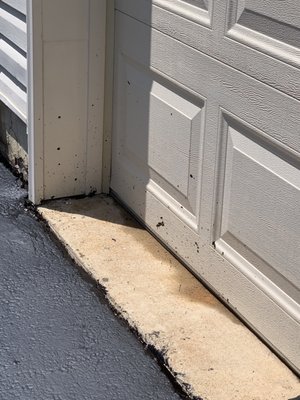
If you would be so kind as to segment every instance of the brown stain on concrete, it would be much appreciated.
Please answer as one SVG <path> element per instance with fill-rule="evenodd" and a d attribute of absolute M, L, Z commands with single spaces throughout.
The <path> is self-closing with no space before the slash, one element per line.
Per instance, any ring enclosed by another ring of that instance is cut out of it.
<path fill-rule="evenodd" d="M 213 308 L 217 311 L 224 314 L 235 323 L 240 324 L 241 322 L 231 313 L 198 281 L 194 278 L 190 272 L 182 268 L 182 266 L 163 246 L 159 244 L 155 238 L 149 235 L 148 231 L 125 210 L 111 197 L 100 195 L 101 202 L 98 207 L 95 207 L 95 202 L 94 198 L 59 200 L 54 203 L 48 204 L 47 208 L 65 213 L 76 214 L 76 218 L 89 218 L 102 221 L 120 226 L 121 231 L 130 236 L 130 240 L 133 240 L 143 247 L 143 251 L 146 252 L 151 262 L 151 257 L 156 260 L 169 265 L 171 274 L 168 275 L 168 286 L 170 283 L 170 277 L 174 286 L 173 295 L 193 303 L 200 303 Z M 111 237 L 112 243 L 105 250 L 114 251 L 125 244 L 120 241 L 118 237 Z"/>

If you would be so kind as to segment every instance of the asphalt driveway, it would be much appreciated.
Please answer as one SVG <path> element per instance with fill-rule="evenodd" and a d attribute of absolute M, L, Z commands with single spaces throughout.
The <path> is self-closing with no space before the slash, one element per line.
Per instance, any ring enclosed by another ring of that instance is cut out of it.
<path fill-rule="evenodd" d="M 141 343 L 113 313 L 96 289 L 93 283 L 84 277 L 45 228 L 24 205 L 27 194 L 13 175 L 0 163 L 0 341 L 0 400 L 124 400 L 146 399 L 165 400 L 181 399 L 156 362 L 144 349 Z"/>

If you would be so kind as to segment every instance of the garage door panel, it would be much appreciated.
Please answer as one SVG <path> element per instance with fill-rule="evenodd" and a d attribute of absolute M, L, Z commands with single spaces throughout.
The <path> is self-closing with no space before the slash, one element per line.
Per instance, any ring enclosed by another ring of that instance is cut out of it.
<path fill-rule="evenodd" d="M 117 36 L 117 45 L 127 64 L 134 66 L 134 70 L 143 70 L 150 65 L 156 76 L 163 75 L 165 81 L 173 82 L 173 86 L 169 86 L 169 90 L 180 92 L 179 87 L 183 87 L 194 93 L 201 93 L 203 99 L 208 97 L 210 101 L 218 104 L 240 118 L 244 122 L 256 127 L 267 138 L 280 142 L 286 146 L 286 151 L 300 151 L 300 136 L 295 134 L 300 123 L 299 103 L 275 90 L 210 58 L 157 31 L 151 31 L 149 27 L 129 17 L 118 14 L 117 19 L 117 25 L 122 27 L 123 33 Z M 217 129 L 211 127 L 214 123 L 212 115 L 207 126 L 203 127 L 203 134 L 209 135 L 211 140 L 217 136 Z M 146 159 L 145 146 L 141 143 L 137 145 L 139 138 L 134 138 L 133 142 L 139 150 L 142 160 Z M 139 108 L 132 111 L 128 120 L 133 121 L 138 120 L 143 113 Z M 146 79 L 143 72 L 140 79 L 150 90 L 151 82 Z M 123 92 L 131 89 L 124 77 L 125 89 L 119 91 L 118 97 L 122 97 Z M 145 48 L 148 39 L 152 47 L 146 53 Z M 190 208 L 185 204 L 181 204 L 190 211 L 195 212 L 197 206 Z M 214 171 L 214 162 L 213 160 L 208 170 Z M 138 72 L 133 72 L 133 76 L 138 80 Z M 142 119 L 147 125 L 148 116 Z M 172 63 L 166 63 L 165 60 L 173 60 Z M 205 195 L 205 201 L 211 196 Z M 191 176 L 197 176 L 192 171 Z M 199 138 L 199 143 L 204 139 Z M 157 120 L 154 124 L 160 124 Z M 211 226 L 205 226 L 207 230 Z M 198 103 L 200 109 L 202 104 Z M 197 135 L 193 136 L 197 140 Z M 179 200 L 183 203 L 184 199 Z"/>
<path fill-rule="evenodd" d="M 175 79 L 180 83 L 192 90 L 216 102 L 226 109 L 230 109 L 232 113 L 238 115 L 245 121 L 256 126 L 268 135 L 296 151 L 300 151 L 300 135 L 294 135 L 300 123 L 299 102 L 295 102 L 292 98 L 283 95 L 278 91 L 209 57 L 174 40 L 160 32 L 155 31 L 151 32 L 151 56 L 150 65 L 154 68 Z M 165 59 L 173 59 L 173 63 L 165 63 Z M 134 44 L 134 37 L 130 37 L 133 41 Z M 199 68 L 194 68 L 195 64 Z"/>
<path fill-rule="evenodd" d="M 282 43 L 299 48 L 299 38 L 298 34 L 300 26 L 293 26 L 284 24 L 279 15 L 277 19 L 273 19 L 267 16 L 259 14 L 257 12 L 255 9 L 245 8 L 237 21 L 237 24 L 245 27 L 279 41 L 284 42 Z"/>
<path fill-rule="evenodd" d="M 265 1 L 257 0 L 230 0 L 230 3 L 234 5 L 235 3 L 237 10 L 237 16 L 236 20 L 242 24 L 243 16 L 248 13 L 251 14 L 256 14 L 258 17 L 258 21 L 254 21 L 254 15 L 251 16 L 252 21 L 251 25 L 259 24 L 259 17 L 264 17 L 268 21 L 273 21 L 276 23 L 283 25 L 289 25 L 299 29 L 300 28 L 299 11 L 299 5 L 297 0 L 287 0 L 283 1 L 263 0 Z"/>
<path fill-rule="evenodd" d="M 207 7 L 206 13 L 214 12 L 211 26 L 207 28 L 167 9 L 176 5 L 195 6 L 196 2 L 186 2 L 162 1 L 146 10 L 151 17 L 147 22 L 141 3 L 149 7 L 150 2 L 120 1 L 116 3 L 123 11 L 116 13 L 115 74 L 112 189 L 123 202 L 200 277 L 209 283 L 214 290 L 231 304 L 263 336 L 298 368 L 300 364 L 300 356 L 296 338 L 299 333 L 300 312 L 299 301 L 300 278 L 299 274 L 300 254 L 297 242 L 300 235 L 299 205 L 300 201 L 300 112 L 300 102 L 294 98 L 297 85 L 293 79 L 299 74 L 293 67 L 254 49 L 251 43 L 244 43 L 229 35 L 238 27 L 250 32 L 251 28 L 244 26 L 243 13 L 261 13 L 264 17 L 284 26 L 286 16 L 282 16 L 276 7 L 268 12 L 256 1 L 230 2 L 231 7 L 225 7 L 229 2 L 214 2 L 214 11 L 210 7 L 211 2 L 203 2 Z M 228 12 L 235 16 L 232 32 L 226 33 Z M 266 48 L 266 39 L 275 42 L 275 38 L 253 30 Z M 201 51 L 202 39 L 205 44 L 205 51 Z M 282 43 L 285 48 L 292 48 L 288 43 Z M 129 11 L 134 13 L 133 17 L 126 15 Z M 197 1 L 199 10 L 204 7 Z"/>
<path fill-rule="evenodd" d="M 299 48 L 293 47 L 272 37 L 250 29 L 242 25 L 237 24 L 237 1 L 232 2 L 214 2 L 211 7 L 209 2 L 209 22 L 197 23 L 180 13 L 175 13 L 153 4 L 146 0 L 131 0 L 125 1 L 117 0 L 117 8 L 123 12 L 186 44 L 214 58 L 243 72 L 300 100 L 300 57 Z M 286 32 L 285 36 L 299 38 L 299 30 L 297 26 L 290 27 L 280 22 L 280 16 L 276 26 L 275 35 L 280 25 L 283 31 L 293 29 L 293 36 Z M 300 2 L 294 0 L 297 13 L 295 19 L 300 13 Z M 238 3 L 242 11 L 245 7 L 244 1 Z M 213 22 L 215 29 L 208 29 Z"/>
<path fill-rule="evenodd" d="M 239 42 L 258 50 L 297 67 L 300 65 L 300 5 L 298 0 L 291 0 L 288 2 L 281 2 L 249 0 L 231 0 L 228 17 L 229 25 L 229 29 L 227 36 L 234 39 Z"/>
<path fill-rule="evenodd" d="M 114 122 L 116 135 L 114 145 L 117 162 L 122 170 L 133 176 L 138 177 L 138 182 L 149 191 L 155 194 L 159 200 L 183 218 L 189 226 L 198 232 L 198 225 L 200 205 L 201 172 L 202 158 L 202 146 L 205 123 L 205 99 L 190 92 L 182 86 L 160 74 L 152 71 L 126 55 L 121 51 L 117 57 L 117 64 L 115 76 L 117 92 L 115 106 L 118 111 Z M 137 193 L 139 183 L 126 186 L 126 191 Z M 114 189 L 114 178 L 111 185 Z"/>
<path fill-rule="evenodd" d="M 197 106 L 189 102 L 179 95 L 161 85 L 154 81 L 151 88 L 149 106 L 149 125 L 148 158 L 149 166 L 178 190 L 183 196 L 188 197 L 189 188 L 192 138 L 199 137 L 201 130 L 201 109 Z"/>
<path fill-rule="evenodd" d="M 279 156 L 273 144 L 264 142 L 262 147 L 259 134 L 256 135 L 257 142 L 247 136 L 247 129 L 243 130 L 241 125 L 239 130 L 228 125 L 227 137 L 227 141 L 224 190 L 222 212 L 221 236 L 228 234 L 232 235 L 251 251 L 263 260 L 285 279 L 292 283 L 297 287 L 300 287 L 300 276 L 297 277 L 300 263 L 300 249 L 294 239 L 300 237 L 300 218 L 299 214 L 300 194 L 300 180 L 299 159 L 297 168 L 294 162 L 290 164 L 288 156 L 285 160 Z"/>

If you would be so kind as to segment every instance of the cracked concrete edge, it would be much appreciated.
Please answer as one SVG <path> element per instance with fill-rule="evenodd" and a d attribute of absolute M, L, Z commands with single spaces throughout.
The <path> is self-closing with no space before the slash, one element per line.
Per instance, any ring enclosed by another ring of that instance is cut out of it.
<path fill-rule="evenodd" d="M 90 199 L 54 201 L 39 209 L 39 213 L 47 222 L 50 228 L 62 243 L 72 258 L 105 290 L 107 299 L 111 306 L 139 336 L 140 340 L 147 346 L 154 350 L 169 372 L 186 394 L 195 399 L 224 400 L 242 399 L 247 400 L 282 399 L 286 400 L 294 398 L 300 393 L 300 384 L 294 374 L 217 300 L 147 232 L 126 225 L 130 218 L 111 198 L 95 197 Z M 178 285 L 178 279 L 186 280 L 186 289 L 189 293 L 174 297 L 174 284 Z M 120 249 L 111 241 L 116 239 L 122 244 L 127 251 Z M 125 280 L 129 275 L 134 284 L 128 283 L 127 289 Z M 132 266 L 132 262 L 142 264 L 142 269 L 136 265 Z M 89 231 L 92 239 L 87 239 L 86 231 Z M 131 294 L 136 288 L 138 293 L 136 297 Z M 188 311 L 187 316 L 182 312 L 186 306 Z M 170 309 L 161 311 L 159 307 L 165 307 Z"/>
<path fill-rule="evenodd" d="M 190 399 L 193 400 L 202 400 L 202 398 L 195 394 L 195 390 L 189 383 L 184 380 L 184 374 L 176 372 L 169 364 L 169 360 L 167 356 L 168 348 L 154 340 L 152 335 L 141 331 L 135 321 L 130 316 L 126 310 L 121 306 L 115 298 L 111 296 L 108 288 L 103 281 L 101 281 L 94 276 L 93 272 L 82 260 L 82 259 L 64 239 L 63 235 L 60 234 L 60 230 L 55 228 L 55 226 L 47 217 L 43 212 L 43 207 L 37 209 L 38 214 L 40 215 L 51 231 L 63 246 L 71 258 L 80 268 L 82 268 L 95 283 L 105 295 L 105 297 L 109 304 L 115 315 L 124 320 L 129 327 L 143 344 L 146 350 L 148 350 L 152 353 L 166 373 L 173 379 L 173 383 L 180 388 L 180 391 Z"/>
<path fill-rule="evenodd" d="M 194 388 L 184 379 L 184 374 L 175 372 L 169 363 L 168 352 L 168 347 L 166 347 L 161 343 L 154 341 L 152 335 L 141 331 L 139 327 L 127 312 L 127 311 L 123 309 L 113 297 L 109 295 L 106 287 L 101 284 L 100 286 L 102 290 L 104 290 L 106 298 L 115 315 L 124 320 L 131 330 L 143 344 L 146 350 L 150 351 L 157 361 L 163 370 L 171 379 L 173 384 L 178 388 L 179 388 L 181 393 L 186 396 L 191 400 L 203 400 L 198 396 L 196 396 Z M 93 278 L 93 274 L 89 276 Z M 99 284 L 101 283 L 98 281 L 96 282 Z M 85 269 L 87 273 L 88 271 Z"/>

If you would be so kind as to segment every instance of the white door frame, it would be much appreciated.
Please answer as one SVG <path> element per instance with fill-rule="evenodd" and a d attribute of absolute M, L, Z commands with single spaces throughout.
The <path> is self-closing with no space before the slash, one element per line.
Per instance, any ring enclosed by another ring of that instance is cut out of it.
<path fill-rule="evenodd" d="M 104 119 L 103 148 L 103 155 L 102 153 L 103 161 L 102 184 L 102 193 L 109 193 L 110 188 L 111 170 L 111 160 L 112 156 L 111 152 L 112 148 L 112 141 L 113 95 L 114 64 L 114 36 L 115 34 L 114 17 L 115 0 L 106 0 L 106 31 L 105 44 L 106 48 L 105 59 L 105 83 L 104 106 Z"/>
<path fill-rule="evenodd" d="M 110 171 L 110 124 L 106 118 L 104 135 L 104 111 L 109 114 L 109 101 L 104 105 L 104 98 L 111 99 L 109 92 L 112 88 L 110 82 L 105 85 L 106 39 L 106 6 L 110 10 L 114 2 L 105 0 L 53 0 L 27 0 L 28 28 L 28 127 L 29 183 L 29 199 L 36 204 L 48 199 L 107 191 Z M 109 49 L 108 54 L 113 53 Z"/>
<path fill-rule="evenodd" d="M 42 35 L 42 2 L 34 0 L 27 0 L 27 25 L 28 51 L 27 55 L 28 59 L 28 68 L 27 66 L 28 79 L 27 90 L 28 116 L 27 120 L 28 126 L 28 156 L 29 170 L 28 174 L 29 186 L 29 200 L 38 205 L 43 198 L 43 158 L 44 153 L 43 148 L 43 89 L 42 58 L 43 50 Z"/>

